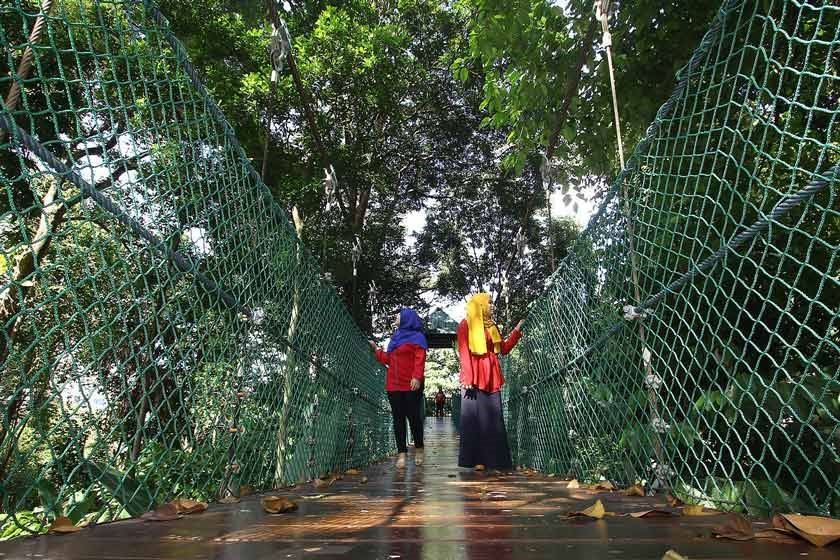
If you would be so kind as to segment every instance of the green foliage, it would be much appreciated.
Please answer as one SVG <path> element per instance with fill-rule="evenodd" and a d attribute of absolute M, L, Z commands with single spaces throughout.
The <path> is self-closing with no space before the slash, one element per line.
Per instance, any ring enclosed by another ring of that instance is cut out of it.
<path fill-rule="evenodd" d="M 460 371 L 459 359 L 454 349 L 432 349 L 427 352 L 425 375 L 425 396 L 432 397 L 437 393 L 439 386 L 443 391 L 449 397 L 458 393 L 460 387 L 460 383 L 459 379 Z"/>
<path fill-rule="evenodd" d="M 109 3 L 73 0 L 55 3 L 46 31 L 36 46 L 37 62 L 26 80 L 15 75 L 21 48 L 7 49 L 0 63 L 0 89 L 4 97 L 13 83 L 23 84 L 22 103 L 2 111 L 126 213 L 162 242 L 155 247 L 61 179 L 5 133 L 0 141 L 0 242 L 3 266 L 0 278 L 0 401 L 0 465 L 5 537 L 42 531 L 61 513 L 79 523 L 100 522 L 140 515 L 155 505 L 181 495 L 211 500 L 238 491 L 240 483 L 269 489 L 327 470 L 363 464 L 387 454 L 392 444 L 382 387 L 385 372 L 375 363 L 360 332 L 264 185 L 254 179 L 239 149 L 170 46 L 168 32 L 154 23 L 141 2 Z M 181 4 L 173 15 L 208 31 L 207 56 L 198 58 L 219 70 L 210 87 L 226 98 L 224 87 L 242 92 L 238 126 L 259 113 L 260 78 L 268 63 L 259 41 L 263 21 L 244 18 L 220 3 L 203 6 Z M 18 1 L 0 6 L 0 43 L 24 46 L 38 14 Z M 241 57 L 253 56 L 253 69 L 224 54 L 233 46 Z M 348 435 L 348 408 L 357 424 Z M 167 256 L 168 250 L 179 254 L 179 264 Z M 226 294 L 220 299 L 212 281 Z"/>
<path fill-rule="evenodd" d="M 558 181 L 562 184 L 590 174 L 610 174 L 618 162 L 606 60 L 601 44 L 601 29 L 595 20 L 592 1 L 574 0 L 561 4 L 544 0 L 462 0 L 458 4 L 469 22 L 466 54 L 453 61 L 452 70 L 463 82 L 480 78 L 483 82 L 482 107 L 489 111 L 482 124 L 508 131 L 506 140 L 514 146 L 505 158 L 505 166 L 521 173 L 533 153 L 545 151 L 555 156 L 561 169 Z M 667 78 L 683 65 L 702 36 L 720 4 L 717 0 L 705 0 L 694 2 L 613 2 L 610 23 L 625 146 L 632 146 L 646 129 L 661 101 L 669 94 L 672 84 Z"/>
<path fill-rule="evenodd" d="M 458 300 L 481 288 L 493 292 L 503 328 L 528 315 L 525 341 L 506 366 L 509 427 L 517 462 L 579 477 L 675 486 L 689 500 L 762 515 L 780 509 L 839 514 L 840 341 L 837 334 L 839 221 L 835 184 L 771 225 L 770 230 L 658 305 L 641 330 L 627 324 L 611 332 L 623 306 L 659 292 L 837 160 L 837 7 L 778 2 L 729 14 L 694 69 L 683 67 L 719 6 L 717 2 L 618 2 L 611 20 L 622 120 L 628 146 L 641 137 L 678 76 L 685 84 L 630 160 L 630 170 L 602 193 L 616 162 L 609 91 L 588 2 L 465 0 L 454 6 L 426 0 L 402 0 L 390 9 L 362 0 L 297 3 L 287 17 L 300 84 L 286 70 L 272 89 L 264 4 L 255 0 L 165 1 L 161 5 L 252 162 L 267 172 L 259 182 L 233 140 L 141 2 L 57 1 L 29 78 L 15 73 L 37 15 L 26 1 L 0 6 L 0 94 L 22 85 L 22 102 L 2 112 L 162 241 L 153 248 L 5 135 L 0 144 L 0 433 L 1 539 L 41 531 L 61 512 L 80 523 L 135 516 L 177 495 L 212 500 L 248 484 L 263 490 L 380 458 L 392 448 L 382 372 L 372 359 L 360 331 L 381 331 L 391 309 L 404 304 L 422 309 L 424 291 Z M 547 196 L 559 189 L 565 206 L 594 188 L 603 204 L 585 232 L 548 212 Z M 427 391 L 457 383 L 454 355 L 430 359 Z M 414 245 L 405 239 L 404 215 L 423 209 L 427 220 Z M 303 214 L 303 237 L 320 259 L 305 251 L 282 209 L 295 205 Z M 321 179 L 326 165 L 337 170 L 337 199 L 328 207 Z M 192 270 L 181 271 L 165 253 L 176 250 Z M 541 153 L 553 159 L 551 177 L 542 177 Z M 206 279 L 230 296 L 221 301 Z"/>
<path fill-rule="evenodd" d="M 36 511 L 23 511 L 14 515 L 4 514 L 0 514 L 0 540 L 6 540 L 30 535 L 44 529 L 44 519 Z"/>
<path fill-rule="evenodd" d="M 673 487 L 684 500 L 722 509 L 764 514 L 782 510 L 838 516 L 840 346 L 837 325 L 840 285 L 835 249 L 839 241 L 836 180 L 769 225 L 769 230 L 725 255 L 714 267 L 697 274 L 697 266 L 817 177 L 830 177 L 837 162 L 836 96 L 840 89 L 835 52 L 840 10 L 826 5 L 807 13 L 808 31 L 784 5 L 768 4 L 760 9 L 729 1 L 694 57 L 695 64 L 678 72 L 681 83 L 629 160 L 627 172 L 617 177 L 605 202 L 554 274 L 544 295 L 530 307 L 525 339 L 508 365 L 510 424 L 524 426 L 513 435 L 516 453 L 537 469 L 568 464 L 582 478 L 605 476 L 626 485 L 642 479 L 655 488 Z M 652 308 L 644 322 L 622 320 L 625 304 Z M 816 51 L 807 55 L 796 46 L 807 43 Z M 763 33 L 770 24 L 780 35 Z M 812 41 L 818 34 L 835 40 Z"/>
<path fill-rule="evenodd" d="M 113 468 L 90 461 L 87 464 L 91 472 L 91 478 L 100 482 L 131 516 L 137 517 L 150 510 L 154 505 L 153 493 L 147 487 L 130 476 Z"/>

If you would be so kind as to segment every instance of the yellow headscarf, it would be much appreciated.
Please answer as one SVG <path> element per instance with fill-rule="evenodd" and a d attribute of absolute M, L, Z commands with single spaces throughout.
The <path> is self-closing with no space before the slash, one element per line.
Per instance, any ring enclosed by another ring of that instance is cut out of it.
<path fill-rule="evenodd" d="M 501 350 L 501 335 L 498 328 L 490 316 L 490 295 L 486 293 L 479 293 L 472 297 L 467 304 L 467 322 L 469 338 L 468 339 L 470 352 L 474 354 L 483 354 L 487 353 L 487 346 L 485 332 L 486 327 L 489 331 L 494 347 L 493 351 L 498 354 Z"/>

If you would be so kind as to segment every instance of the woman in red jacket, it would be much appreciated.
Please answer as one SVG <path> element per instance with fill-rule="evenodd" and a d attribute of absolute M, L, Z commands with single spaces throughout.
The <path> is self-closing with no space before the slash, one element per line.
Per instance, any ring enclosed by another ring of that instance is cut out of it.
<path fill-rule="evenodd" d="M 421 416 L 422 395 L 421 388 L 423 384 L 426 352 L 428 344 L 423 331 L 421 319 L 413 309 L 402 308 L 396 320 L 397 329 L 392 336 L 386 352 L 378 348 L 374 342 L 370 343 L 376 355 L 377 360 L 388 367 L 386 379 L 386 389 L 392 412 L 394 431 L 398 452 L 396 467 L 405 469 L 407 452 L 406 435 L 406 420 L 408 420 L 415 446 L 415 464 L 421 465 L 424 459 L 423 442 L 423 426 Z"/>
<path fill-rule="evenodd" d="M 474 296 L 467 304 L 467 318 L 458 326 L 457 335 L 461 369 L 460 380 L 462 388 L 462 396 L 460 427 L 460 444 L 458 465 L 462 467 L 484 469 L 482 468 L 508 469 L 513 466 L 503 418 L 500 392 L 504 379 L 497 354 L 508 354 L 521 338 L 521 320 L 507 339 L 503 339 L 492 317 L 493 309 L 489 294 L 481 293 Z"/>

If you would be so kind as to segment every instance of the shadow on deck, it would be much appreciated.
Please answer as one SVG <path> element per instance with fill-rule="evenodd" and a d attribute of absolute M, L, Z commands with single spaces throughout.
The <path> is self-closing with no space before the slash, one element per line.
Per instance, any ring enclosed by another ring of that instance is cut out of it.
<path fill-rule="evenodd" d="M 717 540 L 709 534 L 711 527 L 722 522 L 721 517 L 635 519 L 621 516 L 598 521 L 565 519 L 566 511 L 583 509 L 600 497 L 608 511 L 625 512 L 664 507 L 664 498 L 633 498 L 584 490 L 567 490 L 564 482 L 551 478 L 462 472 L 456 467 L 457 437 L 450 419 L 430 417 L 427 421 L 427 463 L 418 469 L 412 463 L 404 474 L 393 469 L 391 461 L 368 468 L 369 484 L 361 485 L 358 476 L 346 477 L 327 490 L 315 491 L 310 485 L 291 491 L 296 497 L 323 496 L 299 500 L 300 508 L 293 514 L 269 515 L 262 512 L 259 496 L 251 496 L 234 505 L 212 504 L 206 512 L 169 522 L 153 523 L 131 520 L 102 525 L 66 536 L 47 536 L 0 543 L 0 558 L 94 559 L 247 559 L 251 560 L 295 558 L 423 559 L 438 560 L 475 559 L 509 560 L 520 559 L 659 559 L 670 547 L 691 559 L 730 559 L 759 558 L 766 560 L 800 558 L 817 559 L 840 558 L 838 547 L 819 549 L 808 546 Z"/>

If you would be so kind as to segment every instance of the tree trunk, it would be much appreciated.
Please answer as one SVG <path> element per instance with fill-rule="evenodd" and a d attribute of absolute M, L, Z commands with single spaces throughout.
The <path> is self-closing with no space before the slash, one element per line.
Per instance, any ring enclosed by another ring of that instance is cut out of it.
<path fill-rule="evenodd" d="M 595 38 L 596 26 L 594 19 L 589 26 L 577 54 L 577 60 L 576 71 L 567 85 L 563 101 L 557 113 L 557 120 L 555 129 L 551 135 L 546 150 L 546 159 L 550 162 L 554 155 L 563 127 L 567 121 L 572 101 L 577 93 L 583 69 L 590 57 L 592 44 Z M 522 229 L 525 231 L 538 193 L 543 190 L 542 177 L 538 170 L 536 174 L 539 178 L 539 183 L 528 200 L 522 219 Z M 513 251 L 504 269 L 509 270 L 514 261 L 515 253 Z M 549 233 L 551 230 L 551 225 L 549 221 Z"/>
<path fill-rule="evenodd" d="M 288 446 L 287 446 L 289 418 L 292 405 L 292 399 L 294 387 L 294 375 L 298 362 L 298 358 L 293 349 L 289 348 L 287 352 L 287 358 L 283 383 L 282 398 L 275 451 L 275 463 L 274 486 L 279 487 L 283 485 L 287 459 Z M 292 309 L 286 336 L 290 344 L 294 342 L 300 318 L 301 308 L 301 284 L 296 280 L 293 290 Z M 296 207 L 292 207 L 292 215 L 298 239 L 295 256 L 296 268 L 303 262 L 301 238 L 303 229 L 303 222 Z"/>
<path fill-rule="evenodd" d="M 0 294 L 0 325 L 4 325 L 4 336 L 0 337 L 0 363 L 7 364 L 10 352 L 17 336 L 20 319 L 18 315 L 31 286 L 29 279 L 41 260 L 45 257 L 57 228 L 65 221 L 67 208 L 63 203 L 55 201 L 60 181 L 55 178 L 41 202 L 41 215 L 38 229 L 24 254 L 19 256 L 11 275 L 12 280 Z"/>
<path fill-rule="evenodd" d="M 69 206 L 66 202 L 56 200 L 62 179 L 55 177 L 40 203 L 40 213 L 39 226 L 26 251 L 18 257 L 11 275 L 12 280 L 0 293 L 0 323 L 5 334 L 0 337 L 0 363 L 6 364 L 17 336 L 20 320 L 19 313 L 31 286 L 28 280 L 47 253 L 57 231 L 67 220 L 68 208 L 78 203 L 78 198 Z M 94 185 L 99 190 L 106 190 L 128 172 L 137 168 L 140 159 L 145 154 L 141 154 L 128 161 L 122 162 L 121 166 L 111 172 L 110 176 Z"/>

